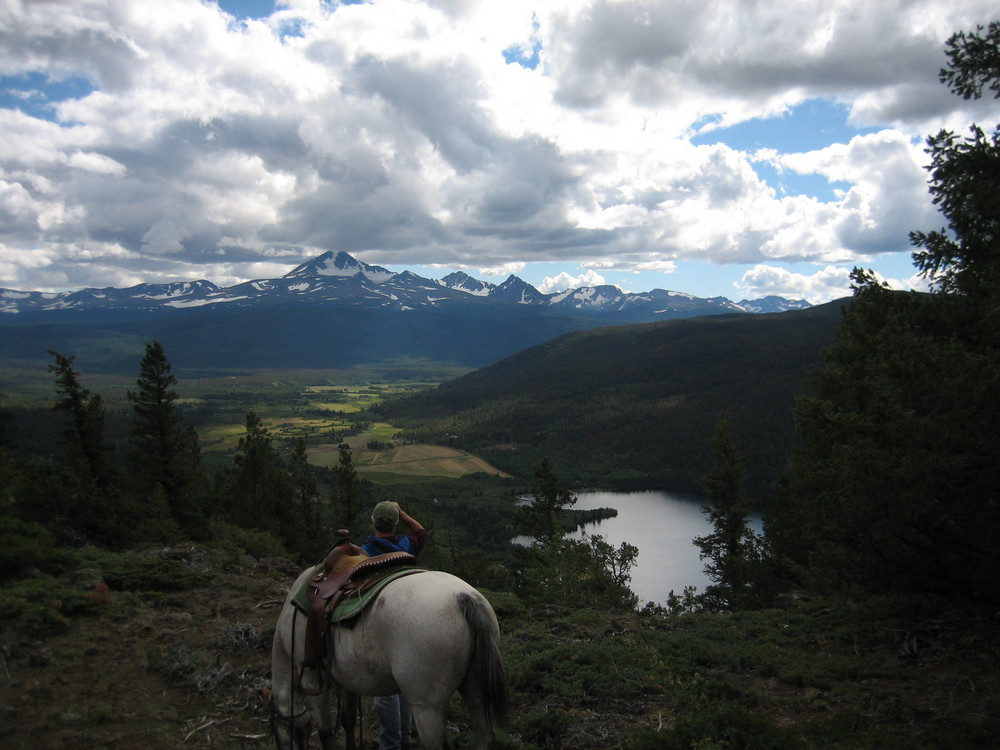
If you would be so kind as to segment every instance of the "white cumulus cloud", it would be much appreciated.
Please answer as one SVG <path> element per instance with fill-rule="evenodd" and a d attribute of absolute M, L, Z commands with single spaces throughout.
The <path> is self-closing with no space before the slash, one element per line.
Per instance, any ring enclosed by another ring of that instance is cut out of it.
<path fill-rule="evenodd" d="M 606 281 L 604 277 L 590 269 L 577 276 L 564 272 L 552 277 L 545 277 L 541 285 L 537 287 L 541 292 L 546 294 L 565 290 L 604 285 Z"/>
<path fill-rule="evenodd" d="M 949 35 L 995 18 L 995 5 L 984 0 L 857 3 L 852 0 L 802 0 L 796 3 L 735 3 L 728 0 L 555 0 L 546 3 L 395 0 L 358 4 L 287 0 L 263 19 L 236 18 L 201 0 L 162 0 L 156 3 L 49 0 L 0 5 L 0 241 L 23 259 L 0 264 L 0 286 L 20 289 L 112 284 L 120 279 L 197 278 L 239 280 L 280 255 L 293 264 L 325 250 L 347 251 L 370 263 L 483 269 L 483 275 L 502 276 L 543 260 L 595 270 L 669 270 L 687 261 L 768 266 L 801 261 L 842 266 L 909 250 L 908 231 L 940 226 L 927 195 L 922 137 L 940 127 L 1000 121 L 1000 104 L 965 101 L 949 94 L 937 79 Z M 699 141 L 695 136 L 742 123 L 766 124 L 812 99 L 838 103 L 857 136 L 834 135 L 820 147 L 800 148 L 791 143 L 750 150 Z M 780 191 L 760 168 L 822 178 L 839 186 L 833 198 Z M 80 247 L 120 247 L 113 260 L 88 260 L 73 252 Z"/>

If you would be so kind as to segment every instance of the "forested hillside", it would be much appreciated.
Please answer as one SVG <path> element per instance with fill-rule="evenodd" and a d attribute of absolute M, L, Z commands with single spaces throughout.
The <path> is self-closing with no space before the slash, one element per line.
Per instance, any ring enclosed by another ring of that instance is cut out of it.
<path fill-rule="evenodd" d="M 754 492 L 763 492 L 781 471 L 794 435 L 792 409 L 806 373 L 820 364 L 822 348 L 832 344 L 845 302 L 840 301 L 807 310 L 755 316 L 717 316 L 570 333 L 414 397 L 382 405 L 379 410 L 396 421 L 408 419 L 419 436 L 454 442 L 512 472 L 522 474 L 548 455 L 566 480 L 603 486 L 648 486 L 692 492 L 712 462 L 708 440 L 718 419 L 728 419 L 748 456 L 748 482 Z"/>
<path fill-rule="evenodd" d="M 502 315 L 491 309 L 475 314 L 434 310 L 404 311 L 285 304 L 253 309 L 198 309 L 172 312 L 138 312 L 122 317 L 98 311 L 53 311 L 12 322 L 0 317 L 0 359 L 33 363 L 47 360 L 46 349 L 87 353 L 88 368 L 95 373 L 131 373 L 148 340 L 160 340 L 176 362 L 183 362 L 186 373 L 239 371 L 249 368 L 347 368 L 362 365 L 395 364 L 409 360 L 445 363 L 469 368 L 482 366 L 566 332 L 603 324 L 601 320 L 506 305 Z"/>

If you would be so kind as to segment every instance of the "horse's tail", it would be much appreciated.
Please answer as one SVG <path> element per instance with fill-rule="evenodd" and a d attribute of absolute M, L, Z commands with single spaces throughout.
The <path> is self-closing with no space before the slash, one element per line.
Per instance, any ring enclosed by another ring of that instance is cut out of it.
<path fill-rule="evenodd" d="M 496 623 L 488 604 L 480 597 L 476 597 L 468 593 L 460 593 L 459 598 L 460 608 L 471 630 L 473 638 L 470 668 L 478 673 L 483 693 L 483 705 L 486 719 L 490 726 L 506 723 L 508 705 L 508 691 L 506 675 L 499 648 L 499 634 Z"/>

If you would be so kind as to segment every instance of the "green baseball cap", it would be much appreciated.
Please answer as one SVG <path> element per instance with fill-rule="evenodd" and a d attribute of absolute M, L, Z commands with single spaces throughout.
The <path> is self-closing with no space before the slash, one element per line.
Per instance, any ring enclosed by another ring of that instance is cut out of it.
<path fill-rule="evenodd" d="M 383 519 L 390 521 L 394 526 L 399 520 L 399 511 L 398 507 L 395 503 L 388 501 L 382 501 L 376 505 L 372 513 L 372 518 L 373 522 Z"/>

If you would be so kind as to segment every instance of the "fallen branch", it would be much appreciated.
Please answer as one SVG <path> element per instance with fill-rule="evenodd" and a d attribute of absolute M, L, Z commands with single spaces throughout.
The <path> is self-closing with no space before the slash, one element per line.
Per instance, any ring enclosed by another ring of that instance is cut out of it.
<path fill-rule="evenodd" d="M 200 731 L 217 724 L 221 724 L 229 721 L 228 717 L 223 719 L 211 720 L 204 724 L 194 729 L 185 736 L 184 741 L 185 742 L 189 741 L 191 737 Z"/>

